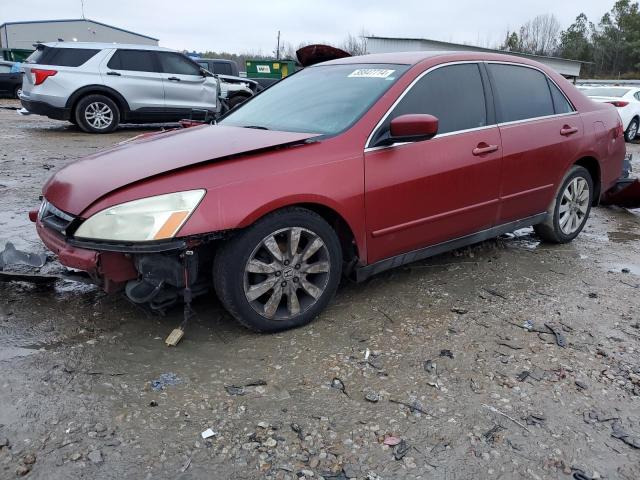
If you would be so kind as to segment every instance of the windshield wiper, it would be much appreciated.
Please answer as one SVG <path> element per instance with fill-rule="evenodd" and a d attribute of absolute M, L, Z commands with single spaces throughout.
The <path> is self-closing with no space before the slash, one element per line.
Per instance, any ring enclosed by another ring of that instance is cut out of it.
<path fill-rule="evenodd" d="M 247 128 L 263 130 L 269 130 L 269 128 L 263 126 L 257 125 L 246 125 L 242 127 L 245 128 Z"/>

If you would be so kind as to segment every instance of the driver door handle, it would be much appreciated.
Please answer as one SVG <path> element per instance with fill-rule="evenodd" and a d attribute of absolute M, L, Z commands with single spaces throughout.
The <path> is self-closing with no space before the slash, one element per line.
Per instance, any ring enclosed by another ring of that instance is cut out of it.
<path fill-rule="evenodd" d="M 169 77 L 168 80 L 173 81 L 178 81 L 179 83 L 180 79 L 181 78 L 175 77 Z"/>
<path fill-rule="evenodd" d="M 472 154 L 475 156 L 479 156 L 485 154 L 494 152 L 498 150 L 499 149 L 498 145 L 490 145 L 484 142 L 482 142 L 477 145 L 477 147 L 472 150 Z"/>
<path fill-rule="evenodd" d="M 107 75 L 114 76 L 121 76 L 121 74 L 117 72 L 113 71 L 109 71 L 108 70 Z"/>

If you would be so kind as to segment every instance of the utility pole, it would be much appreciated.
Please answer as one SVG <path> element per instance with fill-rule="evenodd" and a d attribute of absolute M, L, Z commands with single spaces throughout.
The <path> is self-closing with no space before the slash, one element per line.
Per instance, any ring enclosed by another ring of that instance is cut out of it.
<path fill-rule="evenodd" d="M 276 55 L 276 59 L 279 60 L 280 58 L 280 31 L 278 31 L 277 38 L 277 44 Z"/>
<path fill-rule="evenodd" d="M 82 19 L 85 19 L 84 2 L 84 0 L 80 0 L 81 4 Z"/>

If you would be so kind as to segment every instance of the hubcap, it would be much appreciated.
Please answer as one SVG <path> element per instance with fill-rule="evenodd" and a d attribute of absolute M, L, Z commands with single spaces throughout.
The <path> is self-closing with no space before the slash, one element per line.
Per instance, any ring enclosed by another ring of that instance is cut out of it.
<path fill-rule="evenodd" d="M 289 227 L 275 232 L 264 238 L 252 252 L 245 267 L 244 280 L 244 290 L 247 301 L 258 314 L 272 320 L 287 320 L 298 315 L 314 305 L 323 294 L 329 280 L 330 260 L 328 249 L 320 237 L 310 230 L 299 227 Z"/>
<path fill-rule="evenodd" d="M 113 121 L 113 112 L 109 106 L 102 102 L 94 102 L 89 104 L 85 110 L 85 119 L 91 126 L 97 129 L 104 129 L 111 125 Z"/>
<path fill-rule="evenodd" d="M 577 231 L 585 221 L 588 210 L 590 198 L 589 186 L 586 180 L 581 177 L 576 177 L 568 184 L 563 193 L 559 209 L 559 224 L 560 228 L 564 234 L 570 235 Z"/>

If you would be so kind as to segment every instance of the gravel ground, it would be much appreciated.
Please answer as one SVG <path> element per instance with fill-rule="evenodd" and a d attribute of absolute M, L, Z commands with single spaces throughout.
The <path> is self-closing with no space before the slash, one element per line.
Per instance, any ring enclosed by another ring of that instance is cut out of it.
<path fill-rule="evenodd" d="M 588 478 L 640 479 L 640 299 L 640 219 L 637 213 L 616 208 L 595 208 L 584 232 L 571 245 L 541 245 L 530 229 L 379 275 L 362 284 L 343 283 L 333 304 L 310 326 L 275 335 L 255 335 L 235 323 L 213 296 L 195 302 L 197 315 L 178 348 L 166 348 L 162 339 L 180 322 L 180 308 L 163 317 L 149 316 L 119 296 L 107 296 L 95 288 L 61 281 L 48 288 L 16 283 L 0 285 L 0 478 L 66 479 L 70 478 L 369 479 L 568 478 L 580 471 Z M 151 129 L 131 127 L 103 136 L 83 134 L 72 125 L 0 108 L 0 247 L 8 240 L 30 251 L 44 250 L 25 214 L 37 205 L 40 188 L 50 174 L 76 158 Z M 206 439 L 200 434 L 210 428 L 212 435 Z M 17 106 L 7 99 L 0 106 Z"/>

